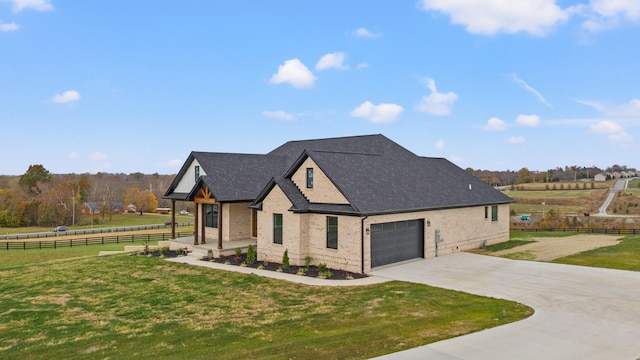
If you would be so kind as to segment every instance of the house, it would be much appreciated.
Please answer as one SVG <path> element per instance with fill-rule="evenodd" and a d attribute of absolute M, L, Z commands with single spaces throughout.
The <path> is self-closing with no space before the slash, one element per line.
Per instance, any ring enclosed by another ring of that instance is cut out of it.
<path fill-rule="evenodd" d="M 415 258 L 432 257 L 509 240 L 509 204 L 513 201 L 507 196 L 445 159 L 418 156 L 382 135 L 359 136 L 287 142 L 267 154 L 245 154 L 192 152 L 165 194 L 165 198 L 170 199 L 174 211 L 176 201 L 194 201 L 194 245 L 216 240 L 221 250 L 223 243 L 252 238 L 256 240 L 259 261 L 279 262 L 287 249 L 291 264 L 302 265 L 308 255 L 317 263 L 325 263 L 330 268 L 355 272 L 369 272 L 372 268 Z"/>
<path fill-rule="evenodd" d="M 124 207 L 123 202 L 119 201 L 113 201 L 107 202 L 101 201 L 99 202 L 85 202 L 82 204 L 80 209 L 81 215 L 95 215 L 100 214 L 102 210 L 107 210 L 112 214 L 120 214 L 124 212 Z"/>
<path fill-rule="evenodd" d="M 607 174 L 603 173 L 599 173 L 594 176 L 594 181 L 598 181 L 598 182 L 602 181 L 606 181 L 607 179 Z"/>

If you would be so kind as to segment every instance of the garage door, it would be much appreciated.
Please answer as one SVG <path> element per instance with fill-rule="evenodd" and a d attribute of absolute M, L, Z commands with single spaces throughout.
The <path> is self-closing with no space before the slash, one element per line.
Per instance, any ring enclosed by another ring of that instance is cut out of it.
<path fill-rule="evenodd" d="M 371 257 L 372 267 L 376 267 L 384 265 L 416 258 L 424 257 L 424 220 L 412 220 L 377 224 L 371 224 Z"/>

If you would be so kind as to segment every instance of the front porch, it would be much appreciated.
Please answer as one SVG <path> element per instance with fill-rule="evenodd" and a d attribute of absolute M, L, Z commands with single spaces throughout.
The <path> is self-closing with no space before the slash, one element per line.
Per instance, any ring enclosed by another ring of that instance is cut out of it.
<path fill-rule="evenodd" d="M 206 257 L 211 249 L 213 253 L 213 257 L 218 258 L 222 255 L 225 256 L 230 256 L 234 255 L 237 248 L 242 249 L 242 253 L 246 253 L 249 245 L 251 245 L 257 249 L 257 240 L 252 238 L 230 241 L 222 240 L 222 249 L 218 249 L 218 242 L 216 241 L 211 244 L 208 243 L 204 244 L 194 245 L 194 236 L 188 236 L 169 240 L 171 241 L 164 241 L 161 247 L 165 247 L 168 246 L 170 250 L 185 249 L 192 253 L 189 255 L 199 258 Z"/>

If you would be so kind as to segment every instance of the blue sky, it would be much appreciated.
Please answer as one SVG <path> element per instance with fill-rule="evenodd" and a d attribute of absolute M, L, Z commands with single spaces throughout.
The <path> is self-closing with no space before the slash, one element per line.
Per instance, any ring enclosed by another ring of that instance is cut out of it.
<path fill-rule="evenodd" d="M 0 175 L 22 175 L 31 164 L 41 164 L 52 173 L 176 173 L 191 150 L 223 152 L 265 153 L 287 141 L 381 133 L 419 155 L 447 158 L 463 168 L 498 170 L 544 170 L 567 165 L 606 167 L 615 164 L 639 167 L 640 83 L 640 3 L 636 0 L 568 0 L 278 1 L 126 1 L 0 0 Z"/>

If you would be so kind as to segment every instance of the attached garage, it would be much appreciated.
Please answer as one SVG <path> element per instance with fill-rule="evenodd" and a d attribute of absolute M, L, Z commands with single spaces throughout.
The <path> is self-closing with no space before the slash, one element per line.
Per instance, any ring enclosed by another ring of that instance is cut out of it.
<path fill-rule="evenodd" d="M 424 257 L 424 220 L 413 220 L 375 224 L 371 224 L 371 267 L 376 267 L 412 259 Z"/>

